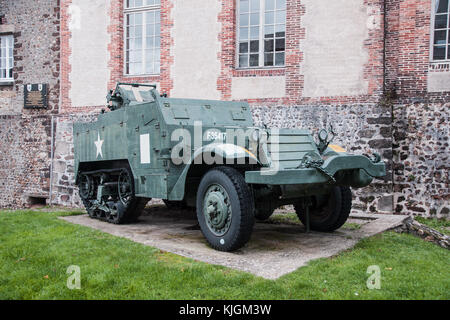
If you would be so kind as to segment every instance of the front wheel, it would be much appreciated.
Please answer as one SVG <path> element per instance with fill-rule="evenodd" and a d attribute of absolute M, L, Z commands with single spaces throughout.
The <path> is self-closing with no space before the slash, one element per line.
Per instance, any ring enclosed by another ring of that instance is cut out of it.
<path fill-rule="evenodd" d="M 349 216 L 352 204 L 352 195 L 349 187 L 334 187 L 328 195 L 326 195 L 324 201 L 319 201 L 319 197 L 313 197 L 313 204 L 310 208 L 310 226 L 312 230 L 324 232 L 331 232 L 340 228 L 345 223 Z M 306 226 L 306 214 L 304 208 L 299 204 L 295 204 L 295 208 L 297 215 L 302 223 Z"/>
<path fill-rule="evenodd" d="M 241 173 L 235 169 L 230 167 L 217 167 L 207 172 L 203 177 L 200 183 L 197 194 L 197 217 L 202 233 L 213 248 L 220 251 L 233 251 L 238 249 L 245 245 L 250 239 L 254 223 L 254 204 L 252 194 Z"/>

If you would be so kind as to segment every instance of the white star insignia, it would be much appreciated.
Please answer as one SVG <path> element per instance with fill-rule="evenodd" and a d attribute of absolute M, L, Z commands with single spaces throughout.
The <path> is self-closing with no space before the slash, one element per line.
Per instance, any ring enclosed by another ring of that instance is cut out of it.
<path fill-rule="evenodd" d="M 100 136 L 98 132 L 98 138 L 94 143 L 96 146 L 96 157 L 98 158 L 99 154 L 103 159 L 102 149 L 102 145 L 104 141 L 105 140 L 100 140 Z"/>

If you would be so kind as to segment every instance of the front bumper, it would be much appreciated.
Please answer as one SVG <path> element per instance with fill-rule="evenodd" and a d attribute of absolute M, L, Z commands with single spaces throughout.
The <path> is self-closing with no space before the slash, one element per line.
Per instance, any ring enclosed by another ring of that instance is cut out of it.
<path fill-rule="evenodd" d="M 325 160 L 322 168 L 327 171 L 330 175 L 335 176 L 335 174 L 342 171 L 351 174 L 351 178 L 342 179 L 351 181 L 342 184 L 361 187 L 370 183 L 373 177 L 382 177 L 386 175 L 385 163 L 381 162 L 375 163 L 365 156 L 359 155 L 336 155 Z M 283 169 L 277 170 L 275 165 L 275 168 L 264 168 L 259 171 L 247 171 L 245 174 L 245 181 L 250 184 L 285 185 L 306 185 L 311 184 L 329 183 L 331 179 L 315 168 Z M 338 179 L 337 183 L 341 183 Z"/>

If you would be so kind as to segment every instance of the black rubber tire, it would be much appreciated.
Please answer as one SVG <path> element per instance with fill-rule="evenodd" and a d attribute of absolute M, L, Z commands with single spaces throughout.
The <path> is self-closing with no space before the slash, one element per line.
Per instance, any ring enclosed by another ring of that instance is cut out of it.
<path fill-rule="evenodd" d="M 336 222 L 333 226 L 334 230 L 336 230 L 343 226 L 347 220 L 350 214 L 352 206 L 352 193 L 350 187 L 340 187 L 341 191 L 341 211 L 339 217 Z"/>
<path fill-rule="evenodd" d="M 189 208 L 184 200 L 180 201 L 164 200 L 163 201 L 164 203 L 168 209 L 179 210 L 183 210 Z"/>
<path fill-rule="evenodd" d="M 255 208 L 255 218 L 260 221 L 264 221 L 270 218 L 274 212 L 275 210 L 275 209 L 268 207 L 264 208 Z"/>
<path fill-rule="evenodd" d="M 324 232 L 331 232 L 341 227 L 347 220 L 351 210 L 352 200 L 351 192 L 350 188 L 337 186 L 333 188 L 330 194 L 329 194 L 327 203 L 319 207 L 314 206 L 310 207 L 310 226 L 312 230 Z M 302 223 L 306 226 L 306 215 L 301 205 L 299 204 L 294 205 L 297 215 Z"/>
<path fill-rule="evenodd" d="M 218 167 L 208 171 L 201 180 L 197 193 L 197 218 L 202 232 L 209 244 L 216 250 L 229 252 L 234 251 L 244 246 L 250 240 L 254 223 L 254 203 L 252 194 L 250 189 L 241 173 L 235 169 L 230 167 Z M 222 236 L 217 236 L 211 232 L 207 225 L 203 211 L 203 202 L 205 194 L 211 184 L 219 184 L 224 188 L 230 198 L 232 214 L 231 223 L 228 231 Z"/>

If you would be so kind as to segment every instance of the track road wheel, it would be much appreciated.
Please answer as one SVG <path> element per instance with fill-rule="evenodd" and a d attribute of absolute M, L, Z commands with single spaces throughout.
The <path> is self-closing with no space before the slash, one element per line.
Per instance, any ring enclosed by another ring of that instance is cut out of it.
<path fill-rule="evenodd" d="M 235 169 L 230 167 L 218 167 L 208 171 L 203 177 L 200 183 L 197 194 L 197 217 L 202 233 L 213 248 L 220 251 L 233 251 L 238 249 L 245 245 L 250 239 L 254 223 L 254 204 L 252 194 L 241 173 Z"/>
<path fill-rule="evenodd" d="M 132 173 L 129 168 L 123 169 L 118 178 L 118 201 L 111 206 L 110 205 L 111 212 L 108 217 L 108 221 L 115 224 L 120 224 L 134 222 L 136 221 L 142 212 L 145 206 L 150 199 L 146 198 L 140 198 L 135 196 L 134 182 L 134 178 Z"/>
<path fill-rule="evenodd" d="M 326 200 L 320 205 L 318 205 L 319 201 L 313 201 L 313 206 L 310 207 L 310 226 L 312 230 L 324 232 L 331 232 L 341 227 L 347 220 L 351 210 L 352 200 L 352 195 L 349 187 L 334 187 L 330 193 L 326 196 Z M 298 216 L 302 223 L 306 225 L 306 215 L 301 205 L 302 204 L 295 204 L 295 209 Z"/>

